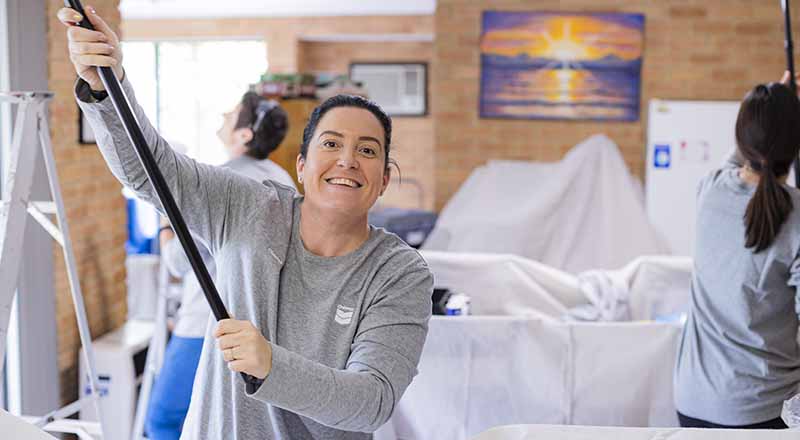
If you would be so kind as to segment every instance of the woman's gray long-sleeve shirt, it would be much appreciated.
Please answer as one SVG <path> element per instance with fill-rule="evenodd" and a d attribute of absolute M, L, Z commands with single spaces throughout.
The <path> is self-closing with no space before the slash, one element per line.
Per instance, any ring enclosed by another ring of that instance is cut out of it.
<path fill-rule="evenodd" d="M 398 401 L 414 376 L 426 335 L 431 309 L 432 276 L 421 256 L 395 236 L 373 228 L 367 241 L 357 250 L 343 257 L 325 258 L 307 252 L 299 235 L 300 206 L 304 200 L 293 190 L 270 181 L 259 183 L 222 168 L 200 164 L 172 150 L 153 128 L 138 105 L 128 80 L 123 85 L 147 142 L 192 233 L 213 253 L 217 266 L 216 284 L 228 309 L 235 318 L 251 320 L 272 345 L 272 370 L 255 393 L 249 395 L 239 374 L 229 371 L 208 328 L 196 377 L 190 409 L 184 427 L 182 439 L 366 439 L 389 418 Z M 84 81 L 78 80 L 75 94 L 95 133 L 98 145 L 113 174 L 143 199 L 161 208 L 109 98 L 96 103 Z"/>
<path fill-rule="evenodd" d="M 745 247 L 744 212 L 756 188 L 741 180 L 738 175 L 739 162 L 734 155 L 724 167 L 705 177 L 698 188 L 696 240 L 690 309 L 679 352 L 675 378 L 675 400 L 678 411 L 687 416 L 724 425 L 738 426 L 759 423 L 779 417 L 783 401 L 798 392 L 800 381 L 800 348 L 797 341 L 800 300 L 798 289 L 800 282 L 800 190 L 786 186 L 795 207 L 780 230 L 773 244 L 765 250 L 755 254 Z"/>

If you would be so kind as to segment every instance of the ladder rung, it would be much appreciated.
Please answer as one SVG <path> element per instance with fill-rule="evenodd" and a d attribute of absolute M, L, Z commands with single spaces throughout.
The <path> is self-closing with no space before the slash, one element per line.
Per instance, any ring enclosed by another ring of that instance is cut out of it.
<path fill-rule="evenodd" d="M 29 204 L 35 206 L 38 210 L 44 214 L 56 214 L 56 206 L 55 202 L 51 201 L 36 201 L 32 202 L 29 202 Z"/>
<path fill-rule="evenodd" d="M 53 239 L 59 243 L 64 248 L 64 238 L 60 229 L 48 219 L 44 213 L 38 209 L 37 203 L 30 203 L 27 210 L 30 215 L 51 235 Z"/>
<path fill-rule="evenodd" d="M 33 424 L 40 428 L 53 421 L 63 419 L 77 413 L 77 412 L 86 408 L 88 404 L 93 404 L 95 400 L 100 398 L 99 393 L 94 393 L 83 397 L 65 406 L 40 417 L 33 422 Z"/>
<path fill-rule="evenodd" d="M 27 102 L 45 99 L 50 99 L 54 96 L 53 92 L 45 91 L 20 91 L 22 92 L 13 91 L 11 92 L 0 92 L 0 102 L 18 103 Z"/>

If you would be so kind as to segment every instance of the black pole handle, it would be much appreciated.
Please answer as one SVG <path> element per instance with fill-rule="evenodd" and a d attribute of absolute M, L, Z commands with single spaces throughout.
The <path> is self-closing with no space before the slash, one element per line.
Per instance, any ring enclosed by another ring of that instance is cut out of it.
<path fill-rule="evenodd" d="M 795 71 L 794 62 L 794 52 L 791 25 L 790 2 L 789 0 L 781 0 L 785 22 L 785 45 L 787 64 L 787 69 L 791 75 L 789 86 L 796 93 Z"/>
<path fill-rule="evenodd" d="M 789 82 L 789 87 L 795 95 L 797 93 L 795 77 L 793 40 L 792 38 L 791 25 L 790 4 L 789 0 L 781 0 L 781 5 L 783 10 L 785 26 L 785 45 L 787 69 L 790 75 Z M 800 156 L 794 159 L 795 187 L 800 188 Z"/>
<path fill-rule="evenodd" d="M 192 268 L 204 293 L 206 299 L 217 321 L 229 318 L 229 315 L 197 248 L 180 211 L 154 159 L 131 107 L 130 103 L 113 71 L 110 67 L 97 67 L 99 76 L 129 137 L 151 183 L 184 250 Z M 86 29 L 95 30 L 93 26 L 88 19 L 80 0 L 64 0 L 65 6 L 74 9 L 84 17 L 78 25 Z M 242 375 L 248 386 L 248 390 L 254 392 L 259 380 L 242 372 Z"/>

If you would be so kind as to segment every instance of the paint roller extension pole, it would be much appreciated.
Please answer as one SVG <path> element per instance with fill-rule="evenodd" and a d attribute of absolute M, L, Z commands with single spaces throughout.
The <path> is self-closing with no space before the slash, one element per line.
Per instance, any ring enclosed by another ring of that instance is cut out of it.
<path fill-rule="evenodd" d="M 183 248 L 214 315 L 217 320 L 228 319 L 229 315 L 221 299 L 210 275 L 192 238 L 181 213 L 154 159 L 119 81 L 110 67 L 98 67 L 98 72 L 104 86 L 144 168 L 149 180 L 152 185 Z M 80 0 L 64 0 L 64 4 L 80 13 L 83 18 L 79 25 L 87 29 L 95 30 L 86 16 Z M 259 380 L 242 372 L 249 391 L 255 392 Z"/>
<path fill-rule="evenodd" d="M 796 88 L 794 62 L 793 44 L 791 29 L 790 4 L 789 0 L 781 0 L 781 4 L 783 11 L 785 22 L 785 45 L 787 65 L 787 70 L 790 74 L 789 87 L 796 95 L 797 91 Z M 794 162 L 795 182 L 795 187 L 800 188 L 800 157 L 796 157 Z"/>

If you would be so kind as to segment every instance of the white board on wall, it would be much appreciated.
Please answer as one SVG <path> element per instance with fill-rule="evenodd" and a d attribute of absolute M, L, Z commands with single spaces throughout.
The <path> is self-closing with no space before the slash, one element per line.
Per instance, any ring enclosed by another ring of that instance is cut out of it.
<path fill-rule="evenodd" d="M 649 111 L 646 168 L 646 207 L 648 218 L 670 247 L 673 254 L 689 256 L 693 254 L 696 206 L 696 191 L 699 181 L 712 170 L 720 166 L 735 149 L 735 124 L 740 103 L 736 101 L 682 101 L 650 100 Z"/>

